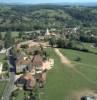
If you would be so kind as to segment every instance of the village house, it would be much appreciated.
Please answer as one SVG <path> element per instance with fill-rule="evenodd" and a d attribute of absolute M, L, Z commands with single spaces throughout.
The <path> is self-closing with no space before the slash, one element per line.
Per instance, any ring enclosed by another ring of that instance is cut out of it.
<path fill-rule="evenodd" d="M 44 83 L 44 82 L 46 79 L 46 69 L 42 67 L 46 67 L 44 65 L 43 57 L 39 54 L 36 55 L 35 54 L 32 58 L 32 60 L 26 59 L 28 58 L 22 59 L 21 59 L 17 62 L 17 66 L 16 69 L 18 73 L 23 72 L 27 72 L 28 74 L 21 76 L 16 82 L 17 86 L 20 87 L 24 87 L 25 85 L 25 88 L 29 90 L 32 89 L 33 82 L 34 80 L 38 83 L 39 87 L 43 87 Z"/>
<path fill-rule="evenodd" d="M 39 54 L 34 56 L 33 57 L 31 62 L 32 64 L 31 63 L 32 67 L 33 70 L 33 67 L 36 71 L 36 73 L 41 73 L 42 72 L 43 60 L 42 56 Z"/>
<path fill-rule="evenodd" d="M 43 87 L 46 80 L 46 73 L 47 75 L 46 71 L 52 68 L 50 67 L 52 66 L 50 60 L 46 60 L 44 61 L 43 57 L 39 51 L 37 50 L 35 51 L 34 52 L 34 53 L 28 57 L 29 56 L 23 55 L 18 55 L 16 63 L 16 73 L 17 73 L 20 75 L 16 80 L 16 86 L 19 87 L 24 88 L 28 90 L 32 90 L 33 89 L 35 84 L 36 84 L 36 82 L 39 87 Z M 20 72 L 22 75 L 19 74 Z"/>
<path fill-rule="evenodd" d="M 16 73 L 21 73 L 27 70 L 29 70 L 31 64 L 31 60 L 29 58 L 25 57 L 21 58 L 16 61 Z"/>
<path fill-rule="evenodd" d="M 43 71 L 43 58 L 39 55 L 35 55 L 32 60 L 32 65 L 35 70 L 35 78 L 38 83 L 39 87 L 43 87 L 45 79 L 44 78 L 44 74 L 45 68 Z M 45 74 L 45 76 L 46 76 L 46 75 Z"/>
<path fill-rule="evenodd" d="M 15 81 L 16 86 L 21 88 L 21 87 L 27 90 L 31 90 L 35 87 L 36 83 L 36 81 L 34 77 L 35 76 L 31 76 L 33 75 L 31 74 L 27 72 L 28 73 L 26 73 L 20 77 L 20 78 L 16 80 L 16 83 Z"/>

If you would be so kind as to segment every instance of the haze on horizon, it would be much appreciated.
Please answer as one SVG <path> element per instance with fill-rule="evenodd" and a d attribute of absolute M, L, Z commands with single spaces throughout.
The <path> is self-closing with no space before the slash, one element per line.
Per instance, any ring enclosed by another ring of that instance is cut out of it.
<path fill-rule="evenodd" d="M 29 4 L 33 4 L 46 3 L 64 3 L 62 2 L 66 3 L 64 2 L 69 3 L 92 3 L 90 2 L 94 3 L 92 2 L 97 2 L 97 0 L 0 0 L 0 3 L 22 3 Z"/>

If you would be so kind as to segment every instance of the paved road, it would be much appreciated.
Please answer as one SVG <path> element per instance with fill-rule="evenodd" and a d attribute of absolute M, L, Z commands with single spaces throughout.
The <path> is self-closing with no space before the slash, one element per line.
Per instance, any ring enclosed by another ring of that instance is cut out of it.
<path fill-rule="evenodd" d="M 9 81 L 6 82 L 8 82 L 5 88 L 4 92 L 2 96 L 2 100 L 11 100 L 9 99 L 12 91 L 13 91 L 14 87 L 15 74 L 14 72 L 10 72 L 9 70 Z M 10 65 L 9 60 L 8 63 L 11 69 L 13 66 Z"/>
<path fill-rule="evenodd" d="M 9 81 L 9 79 L 0 79 L 0 82 L 7 81 Z"/>
<path fill-rule="evenodd" d="M 2 98 L 2 100 L 9 100 L 9 98 L 13 89 L 14 89 L 14 73 L 10 73 L 10 79 L 7 84 L 4 91 Z"/>

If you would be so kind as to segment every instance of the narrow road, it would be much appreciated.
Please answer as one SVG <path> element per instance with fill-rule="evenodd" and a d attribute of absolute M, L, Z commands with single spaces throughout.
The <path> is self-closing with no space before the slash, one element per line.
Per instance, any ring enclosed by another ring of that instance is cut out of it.
<path fill-rule="evenodd" d="M 10 100 L 10 96 L 12 91 L 13 91 L 14 87 L 15 73 L 14 72 L 10 72 L 10 69 L 9 71 L 9 81 L 6 82 L 8 82 L 3 93 L 2 98 L 1 100 Z M 9 61 L 8 59 L 9 69 L 13 67 L 13 66 L 10 65 Z M 8 56 L 10 56 L 9 53 L 10 47 L 8 50 Z"/>
<path fill-rule="evenodd" d="M 81 72 L 77 69 L 76 69 L 69 59 L 62 54 L 59 50 L 59 49 L 56 48 L 54 49 L 56 54 L 59 56 L 62 63 L 73 70 L 80 75 L 85 79 L 92 84 L 93 84 L 97 85 L 97 82 L 92 80 L 85 75 L 85 74 Z"/>
<path fill-rule="evenodd" d="M 14 87 L 14 82 L 15 76 L 14 78 L 14 73 L 10 73 L 10 79 L 7 84 L 5 88 L 4 92 L 2 96 L 2 100 L 11 100 L 9 99 L 12 91 L 13 91 Z"/>

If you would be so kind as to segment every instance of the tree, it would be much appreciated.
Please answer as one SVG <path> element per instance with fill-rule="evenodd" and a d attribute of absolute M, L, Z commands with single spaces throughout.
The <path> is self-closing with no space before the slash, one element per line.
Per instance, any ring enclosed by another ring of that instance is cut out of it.
<path fill-rule="evenodd" d="M 23 44 L 22 46 L 21 44 L 21 48 L 26 49 L 28 48 L 28 45 L 27 44 Z"/>
<path fill-rule="evenodd" d="M 79 61 L 77 62 L 81 61 L 81 58 L 80 57 L 76 57 L 75 61 Z"/>
<path fill-rule="evenodd" d="M 4 47 L 7 48 L 8 48 L 14 44 L 14 39 L 12 37 L 10 32 L 6 32 L 4 39 Z"/>
<path fill-rule="evenodd" d="M 56 46 L 56 39 L 57 38 L 53 37 L 49 39 L 49 44 L 53 47 L 55 44 Z"/>
<path fill-rule="evenodd" d="M 0 49 L 1 51 L 3 47 L 0 43 Z"/>
<path fill-rule="evenodd" d="M 0 40 L 0 51 L 2 49 L 4 44 L 2 40 Z"/>
<path fill-rule="evenodd" d="M 2 34 L 0 32 L 0 40 L 2 40 Z"/>
<path fill-rule="evenodd" d="M 7 71 L 8 69 L 8 63 L 6 62 L 4 62 L 3 67 L 3 71 Z"/>
<path fill-rule="evenodd" d="M 22 38 L 22 35 L 19 31 L 18 37 L 21 38 Z"/>
<path fill-rule="evenodd" d="M 19 31 L 18 37 L 21 38 L 23 37 L 24 33 L 22 30 L 20 33 Z"/>
<path fill-rule="evenodd" d="M 37 85 L 33 90 L 32 100 L 39 100 L 39 89 Z"/>
<path fill-rule="evenodd" d="M 57 40 L 57 46 L 60 48 L 64 48 L 65 46 L 65 40 L 60 38 Z"/>

